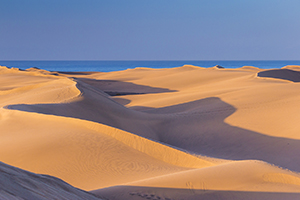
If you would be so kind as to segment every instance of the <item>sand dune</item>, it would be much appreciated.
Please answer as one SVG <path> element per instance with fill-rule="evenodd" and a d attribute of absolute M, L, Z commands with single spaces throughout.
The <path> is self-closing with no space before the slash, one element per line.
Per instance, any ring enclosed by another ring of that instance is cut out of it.
<path fill-rule="evenodd" d="M 70 79 L 62 78 L 58 76 L 48 75 L 44 75 L 43 73 L 35 72 L 29 72 L 16 70 L 12 69 L 7 69 L 1 66 L 0 75 L 0 96 L 1 94 L 0 103 L 1 107 L 11 104 L 20 103 L 60 103 L 71 99 L 79 95 L 80 91 L 76 87 L 76 83 Z"/>
<path fill-rule="evenodd" d="M 182 67 L 167 69 L 139 68 L 109 73 L 87 72 L 51 72 L 34 68 L 25 71 L 0 67 L 0 161 L 32 172 L 53 175 L 83 190 L 91 190 L 109 199 L 159 199 L 204 199 L 298 199 L 300 195 L 300 146 L 299 123 L 300 115 L 298 103 L 300 99 L 297 66 L 288 66 L 279 70 L 264 70 L 248 66 L 237 69 L 226 69 L 215 67 L 206 69 L 194 66 L 186 65 Z"/>
<path fill-rule="evenodd" d="M 185 66 L 172 69 L 159 70 L 147 69 L 128 70 L 120 72 L 93 74 L 93 79 L 110 80 L 119 80 L 118 85 L 112 85 L 115 92 L 123 92 L 122 82 L 130 82 L 133 88 L 137 85 L 150 85 L 157 88 L 169 88 L 172 92 L 136 95 L 128 95 L 120 97 L 114 97 L 113 99 L 122 102 L 129 102 L 124 106 L 144 112 L 134 112 L 121 106 L 119 111 L 114 111 L 115 106 L 108 109 L 119 119 L 114 119 L 109 122 L 106 120 L 111 116 L 103 118 L 85 118 L 112 126 L 149 138 L 163 142 L 198 154 L 227 159 L 254 159 L 263 160 L 293 170 L 300 171 L 298 130 L 299 110 L 297 104 L 300 99 L 296 92 L 299 88 L 296 84 L 257 77 L 258 70 L 230 69 L 207 69 Z M 99 115 L 104 116 L 108 113 L 103 104 L 95 106 L 99 109 Z M 103 82 L 93 82 L 93 87 L 102 87 Z M 125 124 L 118 124 L 120 116 Z M 135 126 L 127 126 L 134 121 Z M 34 109 L 31 107 L 26 110 Z"/>
<path fill-rule="evenodd" d="M 83 119 L 104 124 L 124 130 L 138 135 L 144 137 L 171 145 L 190 152 L 196 154 L 225 159 L 254 159 L 263 160 L 285 168 L 298 171 L 300 170 L 299 150 L 300 142 L 291 137 L 274 137 L 274 133 L 268 135 L 234 126 L 229 123 L 224 122 L 236 112 L 236 108 L 216 97 L 206 98 L 182 104 L 175 105 L 162 108 L 151 109 L 148 107 L 145 112 L 138 112 L 134 110 L 126 108 L 114 101 L 98 87 L 92 86 L 77 79 L 77 86 L 82 94 L 77 99 L 72 102 L 61 104 L 16 105 L 9 106 L 10 109 L 14 109 L 32 112 Z M 234 76 L 241 75 L 241 71 L 223 71 L 229 75 L 229 80 L 222 77 L 221 82 L 229 82 L 231 87 L 235 87 L 237 81 L 241 82 L 240 78 Z M 150 94 L 143 94 L 144 97 L 148 96 L 160 100 L 159 98 L 153 96 L 169 94 L 169 98 L 175 95 L 174 99 L 181 100 L 180 93 L 187 93 L 177 88 L 178 92 L 173 92 Z M 250 94 L 248 87 L 246 91 L 239 89 L 229 92 L 232 98 L 235 94 L 240 95 L 245 93 Z M 221 72 L 223 70 L 208 69 L 208 73 L 213 75 L 213 72 Z M 120 83 L 116 85 L 116 91 L 122 91 L 123 86 Z M 265 92 L 264 102 L 268 98 L 275 98 Z M 285 109 L 295 105 L 291 104 L 281 109 Z M 222 96 L 228 96 L 228 93 L 221 92 Z M 254 92 L 258 93 L 262 90 L 256 88 Z M 264 111 L 264 115 L 275 110 Z M 272 89 L 274 84 L 271 86 L 267 86 L 268 90 Z M 281 132 L 279 136 L 283 136 L 286 132 Z M 136 95 L 126 95 L 126 99 L 130 96 L 138 96 Z M 242 102 L 250 102 L 248 98 Z M 263 105 L 259 101 L 259 109 Z M 242 75 L 246 74 L 249 79 L 248 73 L 243 72 Z M 267 104 L 272 107 L 272 102 Z M 266 121 L 261 119 L 260 123 Z M 101 87 L 102 82 L 98 82 Z M 284 89 L 288 86 L 284 84 Z M 239 116 L 239 120 L 244 119 Z M 297 132 L 292 133 L 297 136 Z M 276 98 L 280 99 L 279 94 Z M 201 96 L 202 90 L 199 91 Z M 284 100 L 288 99 L 287 95 Z M 131 87 L 135 87 L 133 83 Z M 193 74 L 196 74 L 193 69 Z"/>

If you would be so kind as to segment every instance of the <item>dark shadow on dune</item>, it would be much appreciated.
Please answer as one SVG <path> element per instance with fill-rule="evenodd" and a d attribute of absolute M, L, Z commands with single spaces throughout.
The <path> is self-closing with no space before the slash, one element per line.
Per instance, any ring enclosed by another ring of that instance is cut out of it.
<path fill-rule="evenodd" d="M 300 82 L 300 72 L 288 69 L 275 69 L 271 70 L 268 70 L 260 72 L 256 75 L 259 77 L 275 78 L 279 79 L 292 81 L 295 82 Z"/>
<path fill-rule="evenodd" d="M 120 104 L 124 106 L 130 103 L 131 101 L 131 100 L 124 98 L 118 97 L 114 97 L 113 100 Z"/>
<path fill-rule="evenodd" d="M 152 110 L 153 108 L 152 107 L 140 106 L 130 106 L 132 107 L 127 107 L 133 110 L 147 112 L 147 110 Z"/>
<path fill-rule="evenodd" d="M 120 81 L 112 80 L 100 80 L 81 78 L 76 78 L 77 82 L 78 80 L 80 81 L 90 85 L 96 88 L 101 90 L 111 96 L 135 95 L 143 94 L 156 93 L 176 92 L 176 90 L 170 90 L 165 88 L 161 88 L 153 87 L 142 85 L 138 85 L 133 83 Z"/>
<path fill-rule="evenodd" d="M 269 200 L 300 200 L 300 193 L 294 193 L 272 192 L 259 192 L 237 191 L 229 191 L 213 190 L 209 190 L 183 189 L 151 187 L 127 186 L 116 186 L 114 187 L 106 188 L 98 190 L 92 191 L 90 192 L 95 194 L 100 195 L 105 198 L 112 200 L 121 200 L 125 199 L 136 200 L 190 200 L 246 200 L 260 200 L 264 199 Z"/>
<path fill-rule="evenodd" d="M 23 200 L 36 200 L 65 199 L 73 199 L 100 200 L 102 200 L 95 195 L 79 189 L 72 186 L 58 178 L 52 176 L 46 175 L 42 175 L 29 172 L 0 162 L 0 200 L 9 199 L 14 200 L 18 199 Z"/>
<path fill-rule="evenodd" d="M 237 160 L 252 159 L 262 160 L 295 171 L 300 171 L 300 140 L 289 139 L 269 136 L 227 124 L 224 120 L 235 112 L 235 108 L 218 98 L 214 97 L 158 109 L 152 109 L 148 108 L 143 112 L 129 109 L 116 102 L 98 88 L 94 87 L 82 81 L 78 81 L 77 87 L 82 91 L 82 98 L 71 103 L 61 104 L 12 105 L 7 107 L 10 109 L 69 117 L 82 119 L 105 124 L 114 127 L 154 140 L 197 154 L 220 158 Z"/>
<path fill-rule="evenodd" d="M 99 72 L 70 72 L 58 71 L 59 74 L 74 75 L 90 75 L 96 73 L 101 73 Z"/>

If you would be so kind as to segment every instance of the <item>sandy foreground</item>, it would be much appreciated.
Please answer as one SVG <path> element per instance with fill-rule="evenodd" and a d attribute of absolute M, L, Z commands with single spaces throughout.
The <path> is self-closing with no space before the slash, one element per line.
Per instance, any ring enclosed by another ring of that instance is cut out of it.
<path fill-rule="evenodd" d="M 105 199 L 114 200 L 129 199 L 140 200 L 144 199 L 161 200 L 212 199 L 300 199 L 300 66 L 287 66 L 282 69 L 264 70 L 249 66 L 237 69 L 205 68 L 186 65 L 182 67 L 167 69 L 139 68 L 115 72 L 51 72 L 34 68 L 23 71 L 15 68 L 0 67 L 0 162 L 0 195 L 0 199 Z"/>

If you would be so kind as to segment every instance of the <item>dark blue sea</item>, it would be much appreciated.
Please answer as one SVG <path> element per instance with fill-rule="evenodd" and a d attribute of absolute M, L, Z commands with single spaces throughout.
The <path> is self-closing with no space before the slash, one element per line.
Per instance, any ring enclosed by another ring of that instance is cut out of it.
<path fill-rule="evenodd" d="M 19 68 L 24 70 L 32 67 L 36 67 L 42 69 L 50 71 L 69 71 L 73 72 L 84 71 L 93 71 L 104 72 L 117 71 L 136 68 L 137 67 L 164 68 L 170 68 L 182 66 L 188 64 L 203 67 L 212 67 L 218 65 L 227 68 L 238 68 L 244 66 L 253 66 L 264 69 L 276 69 L 283 67 L 287 65 L 300 65 L 300 60 L 296 61 L 292 61 L 288 60 L 289 61 L 0 61 L 0 66 L 13 67 Z"/>

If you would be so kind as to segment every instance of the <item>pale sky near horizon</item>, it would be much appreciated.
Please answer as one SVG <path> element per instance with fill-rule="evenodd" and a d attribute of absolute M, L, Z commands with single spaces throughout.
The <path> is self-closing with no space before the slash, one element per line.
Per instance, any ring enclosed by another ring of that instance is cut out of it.
<path fill-rule="evenodd" d="M 1 15 L 0 20 L 0 60 L 300 60 L 300 0 L 295 0 L 0 0 Z"/>

